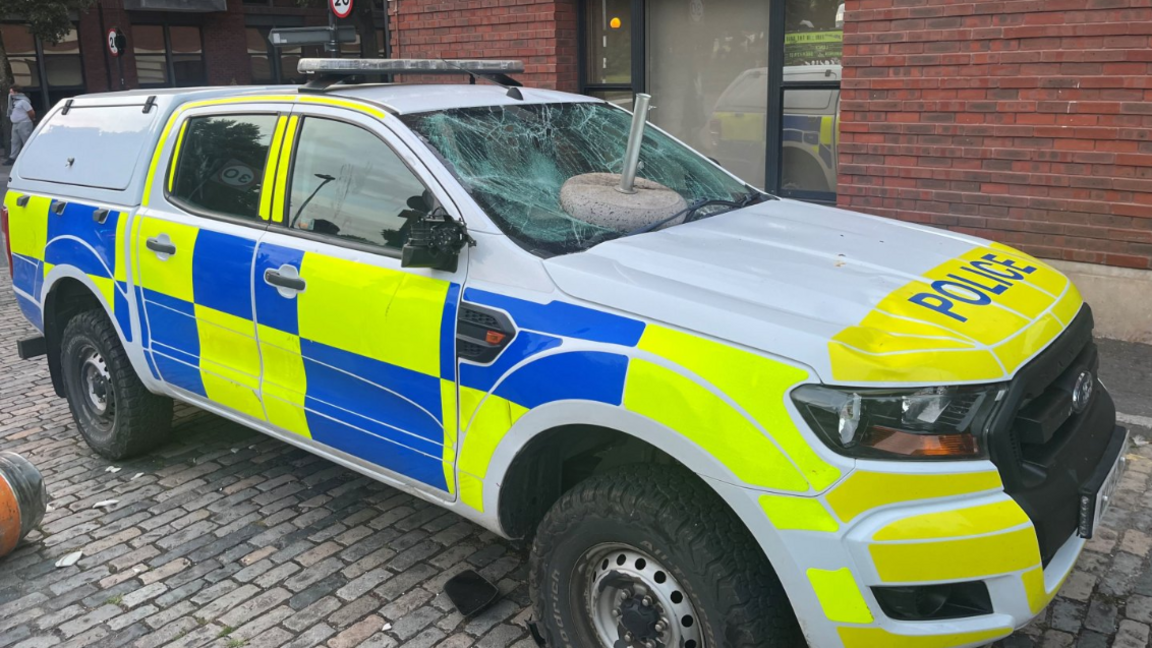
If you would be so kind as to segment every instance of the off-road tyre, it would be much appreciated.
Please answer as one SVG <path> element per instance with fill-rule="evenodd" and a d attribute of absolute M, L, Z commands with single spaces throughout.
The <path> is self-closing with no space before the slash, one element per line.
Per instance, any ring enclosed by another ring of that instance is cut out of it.
<path fill-rule="evenodd" d="M 102 310 L 90 310 L 76 315 L 68 322 L 63 333 L 60 352 L 60 367 L 64 389 L 74 421 L 87 444 L 99 454 L 111 460 L 121 460 L 142 454 L 165 443 L 170 435 L 173 412 L 173 400 L 150 393 L 140 380 L 128 358 L 115 328 Z M 94 350 L 102 361 L 107 374 L 107 386 L 111 389 L 111 414 L 100 414 L 90 400 L 89 387 L 84 375 L 84 366 Z"/>
<path fill-rule="evenodd" d="M 806 645 L 783 585 L 747 529 L 718 496 L 684 468 L 638 464 L 591 477 L 570 490 L 550 509 L 538 528 L 531 553 L 529 578 L 536 626 L 549 648 L 600 648 L 582 588 L 576 583 L 589 564 L 580 562 L 590 548 L 605 543 L 625 543 L 652 555 L 676 579 L 697 612 L 703 648 L 792 648 Z"/>

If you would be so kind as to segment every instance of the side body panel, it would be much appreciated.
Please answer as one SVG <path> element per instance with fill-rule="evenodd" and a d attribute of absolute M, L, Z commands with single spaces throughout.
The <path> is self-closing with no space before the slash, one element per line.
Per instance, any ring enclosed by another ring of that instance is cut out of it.
<path fill-rule="evenodd" d="M 272 140 L 284 129 L 289 105 L 256 102 L 192 107 L 175 115 L 165 130 L 168 155 L 160 165 L 158 154 L 148 186 L 156 195 L 150 195 L 132 230 L 138 296 L 145 312 L 144 329 L 149 333 L 142 341 L 150 367 L 163 381 L 195 402 L 212 401 L 254 422 L 267 420 L 259 395 L 262 362 L 257 341 L 252 289 L 256 245 L 267 224 L 266 211 L 261 212 L 262 219 L 227 218 L 192 213 L 169 196 L 188 120 L 205 116 L 226 118 L 230 115 L 267 115 L 274 125 Z M 270 200 L 274 189 L 268 173 L 260 185 L 261 204 Z M 276 168 L 275 147 L 271 147 L 264 164 Z M 175 248 L 174 254 L 152 248 L 157 243 Z"/>
<path fill-rule="evenodd" d="M 467 269 L 466 254 L 458 272 L 401 268 L 398 251 L 361 245 L 284 227 L 286 209 L 290 208 L 290 172 L 300 153 L 299 145 L 310 119 L 338 122 L 363 129 L 365 137 L 379 136 L 440 201 L 454 210 L 452 203 L 416 155 L 384 126 L 384 113 L 354 110 L 344 106 L 299 105 L 285 134 L 272 209 L 272 223 L 256 253 L 254 295 L 260 351 L 264 364 L 262 396 L 269 422 L 280 430 L 345 453 L 384 470 L 441 500 L 455 499 L 456 408 L 455 326 L 460 289 Z M 297 291 L 269 284 L 264 275 L 270 271 L 300 278 L 306 287 Z M 356 192 L 357 187 L 336 181 L 340 191 Z"/>
<path fill-rule="evenodd" d="M 126 271 L 128 260 L 124 246 L 125 230 L 133 212 L 123 206 L 87 203 L 60 196 L 51 196 L 9 191 L 4 198 L 8 211 L 14 269 L 13 284 L 22 313 L 39 329 L 43 330 L 44 302 L 54 283 L 62 277 L 70 277 L 86 285 L 104 306 L 126 342 L 133 342 L 132 309 Z"/>

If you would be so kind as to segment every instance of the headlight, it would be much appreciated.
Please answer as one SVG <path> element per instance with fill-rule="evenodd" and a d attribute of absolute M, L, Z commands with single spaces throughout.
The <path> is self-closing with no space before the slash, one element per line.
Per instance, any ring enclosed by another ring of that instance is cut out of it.
<path fill-rule="evenodd" d="M 909 389 L 858 389 L 805 385 L 792 391 L 792 398 L 805 421 L 836 451 L 854 457 L 883 459 L 902 458 L 923 459 L 972 459 L 986 457 L 983 429 L 1005 392 L 1005 385 L 994 385 Z"/>

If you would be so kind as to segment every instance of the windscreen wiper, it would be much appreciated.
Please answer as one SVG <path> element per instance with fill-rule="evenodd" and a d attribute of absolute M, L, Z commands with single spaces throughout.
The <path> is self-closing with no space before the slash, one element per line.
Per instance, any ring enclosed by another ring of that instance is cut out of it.
<path fill-rule="evenodd" d="M 697 211 L 707 206 L 716 205 L 722 205 L 734 208 L 741 207 L 740 203 L 726 200 L 716 199 L 704 199 L 690 205 L 684 209 L 660 220 L 630 231 L 624 234 L 625 237 L 652 231 L 677 219 L 683 216 L 685 223 L 692 222 Z"/>
<path fill-rule="evenodd" d="M 672 215 L 661 220 L 630 231 L 623 235 L 628 236 L 650 232 L 677 219 L 683 215 L 685 223 L 693 222 L 698 219 L 696 215 L 700 209 L 708 206 L 721 205 L 733 209 L 743 208 L 761 201 L 765 199 L 767 195 L 757 190 L 753 189 L 735 201 L 719 199 L 707 199 L 701 200 Z M 725 212 L 721 211 L 707 215 L 712 216 Z"/>

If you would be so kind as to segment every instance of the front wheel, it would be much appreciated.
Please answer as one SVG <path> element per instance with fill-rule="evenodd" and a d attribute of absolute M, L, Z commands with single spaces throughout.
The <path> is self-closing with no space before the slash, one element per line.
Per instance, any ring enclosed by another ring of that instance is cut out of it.
<path fill-rule="evenodd" d="M 781 583 L 745 526 L 729 511 L 721 499 L 686 470 L 664 466 L 631 466 L 590 478 L 567 492 L 545 517 L 538 530 L 531 557 L 530 578 L 537 625 L 549 646 L 572 648 L 736 648 L 804 646 L 804 641 Z"/>
<path fill-rule="evenodd" d="M 102 311 L 92 310 L 78 314 L 69 321 L 62 336 L 60 360 L 64 390 L 75 422 L 82 436 L 91 448 L 108 459 L 117 460 L 141 454 L 165 442 L 170 432 L 173 408 L 171 399 L 152 394 L 141 382 L 126 354 L 114 327 Z"/>

